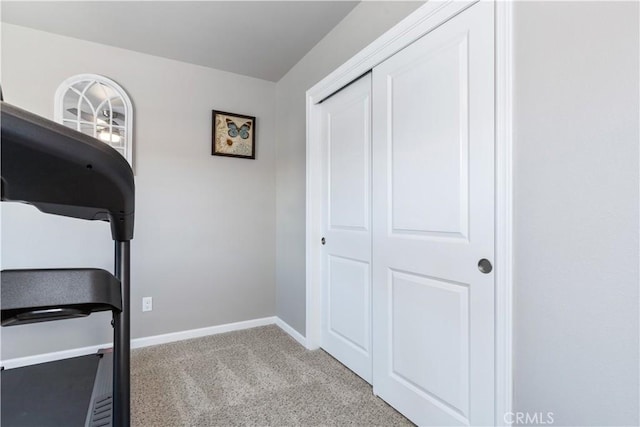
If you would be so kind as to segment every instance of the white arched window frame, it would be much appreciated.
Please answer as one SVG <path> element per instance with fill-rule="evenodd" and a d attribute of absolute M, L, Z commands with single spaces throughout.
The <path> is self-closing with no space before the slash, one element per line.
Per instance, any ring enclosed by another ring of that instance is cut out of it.
<path fill-rule="evenodd" d="M 122 87 L 112 80 L 103 76 L 92 74 L 79 74 L 66 79 L 57 89 L 55 94 L 54 117 L 55 121 L 101 140 L 116 149 L 133 166 L 133 107 L 130 99 Z"/>

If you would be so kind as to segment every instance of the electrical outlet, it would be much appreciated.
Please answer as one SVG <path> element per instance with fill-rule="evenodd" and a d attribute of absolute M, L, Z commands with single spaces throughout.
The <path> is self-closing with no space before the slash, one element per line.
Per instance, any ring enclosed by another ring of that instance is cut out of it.
<path fill-rule="evenodd" d="M 152 306 L 152 297 L 143 297 L 142 300 L 142 311 L 144 312 L 148 311 L 152 311 L 153 307 Z"/>

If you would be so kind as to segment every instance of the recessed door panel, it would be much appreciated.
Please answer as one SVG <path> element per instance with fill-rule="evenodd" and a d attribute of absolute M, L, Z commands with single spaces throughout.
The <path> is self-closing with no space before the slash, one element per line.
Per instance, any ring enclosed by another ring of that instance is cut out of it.
<path fill-rule="evenodd" d="M 391 375 L 427 399 L 464 418 L 468 417 L 469 327 L 469 309 L 468 286 L 464 284 L 401 272 L 389 271 L 389 298 L 391 302 L 391 327 L 392 337 L 389 350 L 391 361 Z"/>
<path fill-rule="evenodd" d="M 392 192 L 390 209 L 392 232 L 398 232 L 466 237 L 468 225 L 468 64 L 467 33 L 422 55 L 419 60 L 388 74 L 387 120 L 393 123 L 389 137 L 391 181 Z"/>
<path fill-rule="evenodd" d="M 370 345 L 369 340 L 370 294 L 370 276 L 368 263 L 330 255 L 329 260 L 329 319 L 329 333 L 351 345 L 365 353 L 369 352 Z"/>
<path fill-rule="evenodd" d="M 370 146 L 370 119 L 369 96 L 355 100 L 330 113 L 328 117 L 328 126 L 329 138 L 328 142 L 329 174 L 329 224 L 332 229 L 351 228 L 366 230 L 369 228 L 369 194 L 370 166 L 367 162 L 370 158 L 369 154 Z"/>

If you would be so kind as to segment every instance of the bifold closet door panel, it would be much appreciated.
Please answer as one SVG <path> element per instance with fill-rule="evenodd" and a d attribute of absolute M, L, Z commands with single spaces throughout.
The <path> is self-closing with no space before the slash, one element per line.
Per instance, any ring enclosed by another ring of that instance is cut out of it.
<path fill-rule="evenodd" d="M 478 261 L 485 258 L 493 263 L 494 248 L 494 55 L 493 4 L 480 2 L 459 14 L 373 69 L 373 194 L 373 253 L 372 264 L 373 324 L 373 384 L 374 392 L 418 425 L 490 425 L 494 423 L 494 274 L 479 271 Z"/>
<path fill-rule="evenodd" d="M 367 381 L 371 382 L 371 197 L 371 76 L 366 75 L 325 100 L 322 105 L 323 183 L 323 273 L 323 304 L 321 346 L 337 359 Z"/>

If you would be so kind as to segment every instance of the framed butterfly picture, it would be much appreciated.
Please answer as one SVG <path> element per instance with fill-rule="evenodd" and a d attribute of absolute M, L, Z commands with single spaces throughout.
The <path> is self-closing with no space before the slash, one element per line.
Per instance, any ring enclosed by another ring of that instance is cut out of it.
<path fill-rule="evenodd" d="M 225 156 L 251 159 L 255 159 L 255 145 L 256 123 L 255 117 L 213 110 L 212 111 L 212 127 L 213 131 L 212 140 L 212 155 Z"/>

